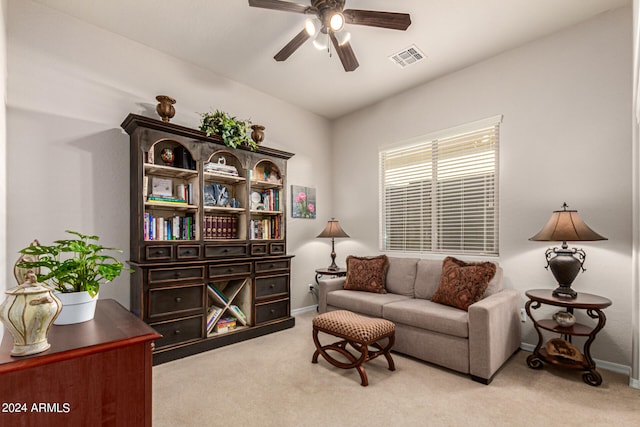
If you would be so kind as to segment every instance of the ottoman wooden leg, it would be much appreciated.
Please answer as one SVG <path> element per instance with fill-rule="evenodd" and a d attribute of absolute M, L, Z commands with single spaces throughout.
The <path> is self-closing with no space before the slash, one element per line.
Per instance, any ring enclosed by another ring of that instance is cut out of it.
<path fill-rule="evenodd" d="M 368 386 L 368 379 L 363 363 L 384 354 L 391 372 L 395 370 L 395 365 L 390 353 L 392 347 L 395 339 L 394 334 L 389 335 L 387 345 L 383 347 L 379 342 L 367 343 L 361 343 L 346 339 L 342 340 L 338 342 L 322 346 L 319 341 L 318 337 L 319 329 L 313 327 L 313 338 L 316 349 L 312 358 L 312 363 L 317 363 L 319 354 L 331 364 L 339 368 L 346 369 L 355 368 L 358 372 L 360 376 L 362 386 Z M 327 352 L 329 350 L 336 351 L 344 356 L 351 363 L 346 363 L 338 360 L 333 357 Z M 361 354 L 357 359 L 353 354 L 346 349 L 347 344 L 352 347 Z M 369 346 L 377 348 L 377 351 L 369 353 Z M 328 331 L 322 331 L 331 335 Z"/>

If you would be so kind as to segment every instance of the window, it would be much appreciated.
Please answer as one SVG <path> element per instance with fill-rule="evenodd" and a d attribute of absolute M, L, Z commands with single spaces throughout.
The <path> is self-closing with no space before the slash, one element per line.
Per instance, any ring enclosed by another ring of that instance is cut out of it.
<path fill-rule="evenodd" d="M 413 142 L 381 150 L 379 154 L 380 166 L 380 246 L 383 251 L 447 253 L 481 255 L 498 255 L 498 180 L 499 128 L 501 117 L 499 116 L 428 136 Z"/>

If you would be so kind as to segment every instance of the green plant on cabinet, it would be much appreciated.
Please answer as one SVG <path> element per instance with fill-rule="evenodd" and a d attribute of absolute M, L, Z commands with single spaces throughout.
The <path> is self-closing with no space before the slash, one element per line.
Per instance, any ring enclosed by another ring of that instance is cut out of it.
<path fill-rule="evenodd" d="M 249 120 L 242 120 L 228 114 L 219 110 L 212 113 L 201 113 L 201 121 L 200 130 L 205 132 L 208 137 L 214 134 L 220 135 L 225 145 L 231 148 L 236 148 L 241 145 L 247 145 L 253 152 L 258 148 L 258 144 L 250 138 L 249 130 L 251 123 Z"/>
<path fill-rule="evenodd" d="M 113 256 L 105 253 L 109 251 L 122 252 L 120 249 L 108 248 L 96 243 L 100 237 L 93 235 L 87 235 L 74 231 L 66 230 L 67 233 L 77 236 L 73 239 L 56 240 L 53 245 L 41 245 L 37 242 L 19 251 L 23 255 L 34 256 L 35 260 L 20 262 L 17 266 L 23 268 L 36 269 L 38 282 L 50 282 L 57 291 L 64 293 L 87 291 L 92 298 L 98 293 L 100 285 L 108 283 L 120 275 L 124 267 L 122 262 Z M 40 273 L 40 268 L 46 268 L 48 272 Z"/>

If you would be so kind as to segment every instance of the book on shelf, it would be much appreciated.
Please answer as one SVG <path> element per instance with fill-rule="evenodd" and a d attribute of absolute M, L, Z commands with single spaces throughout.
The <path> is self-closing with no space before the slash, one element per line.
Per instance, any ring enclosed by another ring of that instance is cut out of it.
<path fill-rule="evenodd" d="M 215 332 L 222 333 L 231 330 L 235 329 L 237 325 L 236 320 L 234 317 L 229 316 L 221 318 L 217 323 L 216 323 L 214 328 Z"/>
<path fill-rule="evenodd" d="M 143 178 L 143 187 L 142 191 L 143 197 L 147 197 L 149 193 L 148 189 L 148 185 L 149 177 L 146 175 L 144 175 Z"/>
<path fill-rule="evenodd" d="M 236 305 L 230 305 L 230 307 L 229 307 L 231 311 L 239 322 L 246 326 L 247 324 L 247 318 L 244 312 Z"/>
<path fill-rule="evenodd" d="M 209 294 L 220 301 L 224 304 L 228 304 L 229 301 L 225 294 L 219 290 L 214 284 L 210 282 L 207 287 L 208 291 Z"/>
<path fill-rule="evenodd" d="M 187 204 L 186 200 L 182 198 L 170 197 L 154 195 L 150 195 L 147 199 L 147 202 L 154 203 L 163 203 L 172 204 L 185 205 Z"/>
<path fill-rule="evenodd" d="M 211 332 L 218 319 L 221 315 L 224 309 L 215 305 L 211 305 L 209 308 L 207 315 L 207 332 Z"/>

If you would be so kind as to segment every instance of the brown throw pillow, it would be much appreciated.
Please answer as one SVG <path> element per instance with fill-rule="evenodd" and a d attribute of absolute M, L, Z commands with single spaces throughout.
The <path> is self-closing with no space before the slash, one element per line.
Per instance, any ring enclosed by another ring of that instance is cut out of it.
<path fill-rule="evenodd" d="M 347 268 L 346 280 L 344 285 L 344 289 L 386 294 L 385 283 L 388 266 L 388 260 L 386 255 L 371 257 L 364 257 L 348 256 L 346 260 Z"/>
<path fill-rule="evenodd" d="M 448 257 L 443 261 L 442 274 L 439 286 L 432 298 L 432 301 L 442 304 L 462 309 L 468 311 L 468 307 L 482 298 L 488 286 L 496 271 L 496 265 L 490 262 L 474 262 L 470 263 L 462 261 L 452 257 Z"/>

